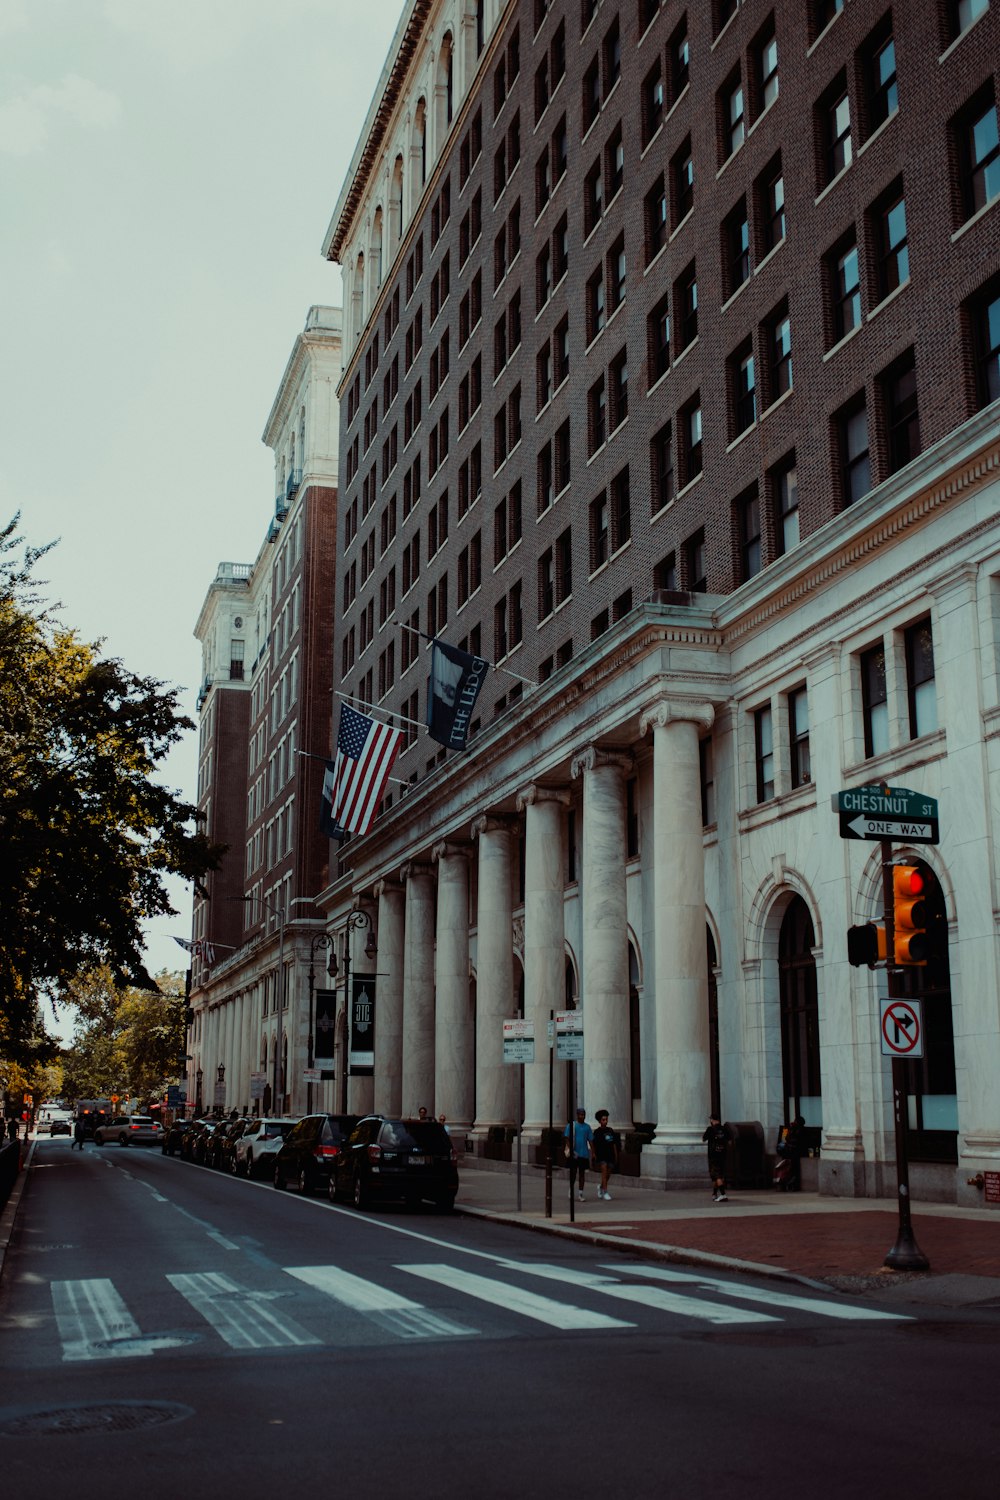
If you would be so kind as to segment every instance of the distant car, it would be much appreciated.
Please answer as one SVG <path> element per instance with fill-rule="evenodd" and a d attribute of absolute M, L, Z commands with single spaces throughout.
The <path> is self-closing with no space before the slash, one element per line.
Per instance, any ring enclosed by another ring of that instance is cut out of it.
<path fill-rule="evenodd" d="M 241 1119 L 233 1120 L 228 1118 L 220 1123 L 206 1142 L 205 1153 L 205 1164 L 219 1170 L 230 1171 L 230 1157 L 235 1138 L 242 1134 L 242 1128 L 245 1122 Z"/>
<path fill-rule="evenodd" d="M 49 1128 L 51 1136 L 62 1135 L 70 1136 L 72 1133 L 72 1126 L 69 1118 L 54 1118 L 50 1121 Z"/>
<path fill-rule="evenodd" d="M 275 1155 L 298 1121 L 288 1118 L 264 1118 L 251 1121 L 242 1135 L 237 1139 L 234 1150 L 232 1171 L 234 1175 L 253 1177 L 271 1176 Z"/>
<path fill-rule="evenodd" d="M 331 1200 L 346 1197 L 360 1210 L 375 1200 L 402 1200 L 413 1204 L 429 1198 L 442 1212 L 453 1208 L 458 1188 L 456 1154 L 449 1135 L 440 1122 L 368 1116 L 359 1121 L 335 1161 L 329 1189 Z"/>
<path fill-rule="evenodd" d="M 161 1139 L 161 1127 L 158 1121 L 147 1115 L 130 1115 L 115 1118 L 97 1127 L 94 1132 L 94 1144 L 101 1145 L 116 1142 L 122 1146 L 138 1144 L 159 1144 Z"/>
<path fill-rule="evenodd" d="M 315 1114 L 302 1118 L 287 1136 L 274 1158 L 273 1182 L 278 1190 L 294 1184 L 302 1194 L 328 1191 L 333 1165 L 359 1117 L 355 1115 Z"/>
<path fill-rule="evenodd" d="M 161 1130 L 161 1149 L 163 1154 L 174 1156 L 180 1148 L 181 1138 L 192 1122 L 183 1118 L 177 1118 Z"/>

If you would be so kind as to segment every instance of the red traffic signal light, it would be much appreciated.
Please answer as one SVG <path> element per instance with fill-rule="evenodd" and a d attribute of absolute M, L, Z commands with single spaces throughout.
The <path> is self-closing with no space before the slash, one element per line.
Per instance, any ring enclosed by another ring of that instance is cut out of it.
<path fill-rule="evenodd" d="M 873 965 L 887 957 L 886 929 L 874 923 L 868 923 L 863 925 L 849 928 L 847 936 L 848 961 L 852 966 Z"/>
<path fill-rule="evenodd" d="M 926 928 L 930 909 L 926 899 L 927 879 L 918 867 L 910 865 L 896 865 L 893 869 L 894 957 L 898 966 L 925 966 L 928 956 L 929 944 Z"/>

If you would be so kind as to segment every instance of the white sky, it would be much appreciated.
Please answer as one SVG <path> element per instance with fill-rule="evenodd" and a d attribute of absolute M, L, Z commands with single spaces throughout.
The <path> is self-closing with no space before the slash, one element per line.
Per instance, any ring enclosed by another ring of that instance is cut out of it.
<path fill-rule="evenodd" d="M 274 509 L 273 457 L 260 438 L 292 345 L 312 303 L 342 304 L 340 274 L 319 252 L 402 9 L 402 0 L 14 0 L 0 2 L 0 518 L 22 511 L 22 532 L 33 543 L 62 539 L 40 568 L 65 622 L 137 671 L 184 688 L 182 703 L 193 718 L 201 651 L 191 631 L 219 561 L 253 562 Z M 149 935 L 148 968 L 184 968 L 186 957 L 170 935 L 190 935 L 190 894 L 181 886 L 173 894 L 181 915 L 155 924 Z M 168 762 L 164 779 L 193 802 L 196 792 L 195 735 Z"/>

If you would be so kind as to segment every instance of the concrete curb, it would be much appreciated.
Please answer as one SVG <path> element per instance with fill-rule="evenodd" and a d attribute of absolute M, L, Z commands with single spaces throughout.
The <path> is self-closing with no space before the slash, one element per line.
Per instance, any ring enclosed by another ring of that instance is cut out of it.
<path fill-rule="evenodd" d="M 0 1280 L 2 1280 L 7 1251 L 12 1237 L 21 1198 L 24 1191 L 36 1144 L 36 1139 L 30 1139 L 25 1157 L 11 1193 L 0 1217 Z"/>
<path fill-rule="evenodd" d="M 506 1226 L 535 1231 L 574 1241 L 617 1250 L 625 1249 L 646 1258 L 765 1277 L 771 1279 L 793 1282 L 808 1288 L 832 1295 L 842 1295 L 837 1288 L 824 1281 L 814 1279 L 782 1267 L 742 1260 L 692 1248 L 653 1243 L 550 1222 L 513 1217 L 487 1209 L 456 1203 L 455 1212 L 468 1216 L 488 1219 Z"/>

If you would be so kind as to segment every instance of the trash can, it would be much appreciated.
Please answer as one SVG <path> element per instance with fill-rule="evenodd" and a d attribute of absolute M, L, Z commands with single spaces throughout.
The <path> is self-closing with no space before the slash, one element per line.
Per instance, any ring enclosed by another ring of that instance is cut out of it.
<path fill-rule="evenodd" d="M 745 1122 L 727 1122 L 730 1140 L 727 1156 L 727 1182 L 733 1186 L 743 1188 L 758 1188 L 766 1185 L 764 1128 L 759 1121 Z"/>

